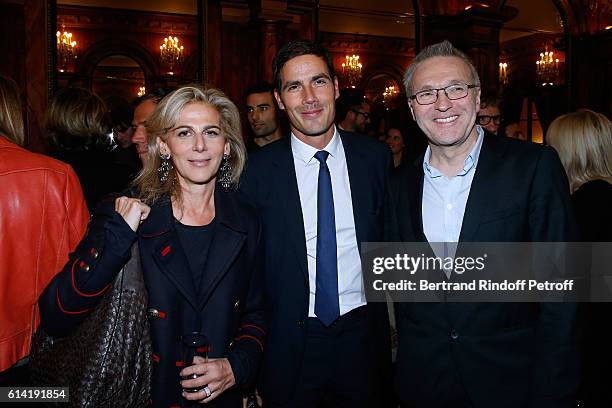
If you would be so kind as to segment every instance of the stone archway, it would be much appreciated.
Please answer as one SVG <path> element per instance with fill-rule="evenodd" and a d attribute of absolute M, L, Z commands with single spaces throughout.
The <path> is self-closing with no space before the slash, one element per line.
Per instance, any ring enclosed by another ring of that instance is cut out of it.
<path fill-rule="evenodd" d="M 114 55 L 124 55 L 136 61 L 143 71 L 145 78 L 145 83 L 149 83 L 159 76 L 159 67 L 154 57 L 143 46 L 133 41 L 112 39 L 114 40 L 103 40 L 95 43 L 84 52 L 81 57 L 77 72 L 78 76 L 89 82 L 87 86 L 91 86 L 91 79 L 95 69 L 99 62 L 105 58 Z"/>

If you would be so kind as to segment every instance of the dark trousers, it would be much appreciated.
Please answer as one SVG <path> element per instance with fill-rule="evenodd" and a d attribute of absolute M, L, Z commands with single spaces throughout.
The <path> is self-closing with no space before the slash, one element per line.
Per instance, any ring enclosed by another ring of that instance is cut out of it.
<path fill-rule="evenodd" d="M 294 397 L 284 405 L 270 405 L 264 400 L 264 408 L 344 408 L 377 408 L 381 406 L 379 393 L 381 388 L 380 378 L 372 368 L 373 364 L 368 357 L 372 352 L 368 348 L 368 329 L 366 307 L 360 307 L 342 316 L 327 328 L 316 318 L 307 318 L 307 336 L 303 364 Z"/>

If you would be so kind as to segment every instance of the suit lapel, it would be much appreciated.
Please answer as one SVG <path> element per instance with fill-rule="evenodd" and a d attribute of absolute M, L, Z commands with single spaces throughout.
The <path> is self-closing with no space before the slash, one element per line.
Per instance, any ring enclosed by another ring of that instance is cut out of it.
<path fill-rule="evenodd" d="M 173 226 L 174 221 L 171 204 L 169 200 L 152 205 L 152 210 L 146 222 L 140 227 L 139 231 L 141 250 L 142 255 L 150 254 L 161 271 L 193 307 L 197 309 L 198 303 L 192 275 L 187 260 L 178 238 L 176 231 Z"/>
<path fill-rule="evenodd" d="M 474 238 L 480 223 L 480 216 L 486 212 L 490 194 L 495 187 L 494 182 L 491 181 L 492 176 L 495 172 L 496 163 L 501 159 L 501 155 L 497 146 L 497 140 L 495 136 L 488 135 L 485 133 L 474 177 L 472 181 L 463 219 L 459 242 L 472 242 Z"/>
<path fill-rule="evenodd" d="M 218 187 L 215 193 L 215 213 L 216 223 L 205 266 L 202 283 L 199 293 L 199 309 L 203 309 L 214 291 L 218 284 L 228 271 L 230 266 L 239 253 L 246 239 L 246 233 L 242 226 L 233 202 L 229 198 L 228 193 L 222 192 Z"/>
<path fill-rule="evenodd" d="M 404 189 L 405 193 L 411 193 L 409 197 L 406 198 L 406 202 L 411 202 L 410 210 L 411 212 L 413 225 L 412 226 L 415 233 L 415 238 L 419 241 L 427 241 L 424 233 L 422 213 L 423 188 L 424 182 L 424 174 L 422 164 L 422 159 L 421 159 L 415 170 L 414 176 L 414 180 L 411 181 L 412 191 Z"/>
<path fill-rule="evenodd" d="M 283 143 L 281 153 L 277 157 L 273 164 L 276 168 L 274 172 L 276 176 L 277 189 L 276 190 L 278 194 L 274 199 L 278 200 L 278 203 L 285 203 L 281 206 L 286 223 L 287 233 L 286 238 L 290 240 L 294 248 L 302 273 L 308 283 L 308 271 L 305 235 L 303 216 L 292 151 L 291 148 L 291 135 L 282 139 L 279 143 Z"/>
<path fill-rule="evenodd" d="M 365 222 L 368 218 L 367 212 L 369 209 L 368 202 L 372 200 L 371 196 L 372 190 L 363 187 L 372 185 L 367 181 L 370 177 L 368 173 L 367 158 L 363 152 L 359 150 L 357 146 L 352 139 L 351 135 L 347 135 L 342 131 L 338 129 L 345 154 L 351 192 L 351 198 L 352 202 L 357 244 L 360 254 L 361 252 L 361 243 L 368 241 L 367 226 Z"/>

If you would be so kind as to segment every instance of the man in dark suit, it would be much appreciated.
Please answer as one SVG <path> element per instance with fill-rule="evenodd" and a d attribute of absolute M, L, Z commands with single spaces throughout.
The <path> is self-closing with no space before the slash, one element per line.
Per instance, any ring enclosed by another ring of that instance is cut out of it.
<path fill-rule="evenodd" d="M 429 146 L 423 157 L 412 166 L 406 166 L 392 183 L 391 194 L 395 217 L 390 224 L 397 227 L 395 240 L 407 242 L 540 242 L 573 241 L 576 228 L 570 210 L 568 184 L 558 157 L 552 149 L 534 144 L 493 136 L 475 124 L 480 102 L 480 83 L 476 70 L 464 54 L 445 41 L 428 47 L 419 53 L 405 74 L 404 81 L 412 115 L 428 138 Z M 516 303 L 396 303 L 396 312 L 399 335 L 396 386 L 402 401 L 410 407 L 471 407 L 475 408 L 526 407 L 576 407 L 574 399 L 578 381 L 576 343 L 576 304 Z"/>
<path fill-rule="evenodd" d="M 264 227 L 267 310 L 269 329 L 259 388 L 266 407 L 380 407 L 388 394 L 381 391 L 389 377 L 390 357 L 388 317 L 385 304 L 368 304 L 365 299 L 360 260 L 359 243 L 366 241 L 380 241 L 383 237 L 383 210 L 387 193 L 387 177 L 390 166 L 390 156 L 387 147 L 369 138 L 356 135 L 348 136 L 335 127 L 334 121 L 338 84 L 331 61 L 325 49 L 308 41 L 298 40 L 283 46 L 274 60 L 275 96 L 280 108 L 286 112 L 291 126 L 291 135 L 252 153 L 240 188 L 260 211 Z"/>

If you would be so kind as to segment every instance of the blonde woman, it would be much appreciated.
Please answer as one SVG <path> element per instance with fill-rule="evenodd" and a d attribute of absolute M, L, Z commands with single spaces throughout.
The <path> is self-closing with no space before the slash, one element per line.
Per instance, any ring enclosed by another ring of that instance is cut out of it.
<path fill-rule="evenodd" d="M 557 150 L 568 175 L 575 212 L 583 241 L 592 242 L 597 241 L 612 242 L 612 123 L 604 115 L 588 110 L 581 110 L 556 118 L 551 124 L 546 134 L 548 143 Z M 602 407 L 612 407 L 612 395 L 609 384 L 609 370 L 612 363 L 612 353 L 609 346 L 609 339 L 612 334 L 609 323 L 612 310 L 611 303 L 584 303 L 582 307 L 584 358 L 584 378 L 581 391 L 585 406 Z"/>
<path fill-rule="evenodd" d="M 153 353 L 152 403 L 157 407 L 182 406 L 205 401 L 212 407 L 242 407 L 241 387 L 253 379 L 257 371 L 265 335 L 262 298 L 262 281 L 259 265 L 260 225 L 253 209 L 238 198 L 232 187 L 238 182 L 245 160 L 245 149 L 240 132 L 239 114 L 234 104 L 219 90 L 187 86 L 172 92 L 159 103 L 147 124 L 148 157 L 131 193 L 99 206 L 88 232 L 64 269 L 46 290 L 40 301 L 44 328 L 53 336 L 66 335 L 78 322 L 75 313 L 94 307 L 108 285 L 126 262 L 133 243 L 139 244 L 145 281 L 148 289 Z M 181 341 L 193 331 L 205 334 L 209 350 L 207 361 L 197 356 L 193 361 L 182 361 Z M 81 262 L 71 275 L 76 258 Z M 194 374 L 196 379 L 181 379 Z M 92 247 L 97 255 L 92 257 Z"/>
<path fill-rule="evenodd" d="M 546 134 L 547 142 L 557 150 L 569 179 L 571 192 L 576 214 L 583 240 L 588 241 L 612 241 L 612 214 L 610 210 L 612 206 L 612 124 L 606 116 L 590 110 L 581 110 L 556 118 L 551 124 Z"/>

